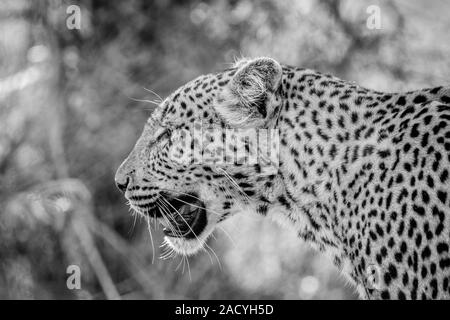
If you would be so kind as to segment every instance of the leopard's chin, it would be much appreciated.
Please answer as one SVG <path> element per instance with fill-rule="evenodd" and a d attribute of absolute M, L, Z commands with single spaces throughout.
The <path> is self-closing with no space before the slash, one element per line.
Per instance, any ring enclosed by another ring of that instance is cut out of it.
<path fill-rule="evenodd" d="M 190 256 L 195 254 L 203 249 L 206 242 L 208 238 L 212 233 L 214 229 L 205 228 L 202 233 L 199 234 L 194 238 L 189 239 L 189 238 L 166 236 L 164 237 L 165 241 L 165 244 L 169 246 L 174 252 L 180 255 Z"/>

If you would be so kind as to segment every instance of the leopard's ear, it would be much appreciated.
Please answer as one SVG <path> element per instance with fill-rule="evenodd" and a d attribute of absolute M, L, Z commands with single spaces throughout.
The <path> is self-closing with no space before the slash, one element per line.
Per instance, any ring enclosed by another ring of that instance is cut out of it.
<path fill-rule="evenodd" d="M 245 60 L 237 64 L 238 69 L 232 78 L 219 95 L 215 105 L 216 110 L 224 119 L 228 123 L 234 127 L 238 127 L 257 128 L 266 127 L 270 121 L 278 112 L 281 102 L 281 97 L 278 89 L 281 85 L 282 71 L 281 65 L 273 59 L 264 57 L 249 60 Z"/>

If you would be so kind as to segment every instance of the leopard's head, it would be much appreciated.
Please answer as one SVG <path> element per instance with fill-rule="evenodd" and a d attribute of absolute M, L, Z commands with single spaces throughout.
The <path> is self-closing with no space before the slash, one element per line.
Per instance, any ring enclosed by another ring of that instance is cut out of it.
<path fill-rule="evenodd" d="M 182 254 L 191 254 L 199 250 L 217 225 L 233 214 L 248 208 L 263 212 L 270 203 L 270 198 L 277 190 L 277 147 L 276 122 L 282 102 L 281 91 L 282 68 L 279 63 L 269 58 L 258 58 L 251 60 L 243 60 L 232 68 L 219 73 L 202 76 L 181 87 L 163 101 L 154 111 L 146 123 L 143 131 L 134 148 L 118 169 L 115 178 L 118 188 L 123 191 L 131 207 L 140 214 L 158 220 L 164 227 L 165 239 L 175 252 Z"/>

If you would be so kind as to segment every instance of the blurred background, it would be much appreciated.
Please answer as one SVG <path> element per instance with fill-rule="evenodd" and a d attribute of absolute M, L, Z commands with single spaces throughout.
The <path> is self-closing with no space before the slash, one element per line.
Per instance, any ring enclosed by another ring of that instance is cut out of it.
<path fill-rule="evenodd" d="M 317 69 L 377 90 L 396 91 L 448 84 L 450 65 L 449 18 L 450 2 L 444 0 L 352 1 L 299 0 L 284 1 L 230 0 L 219 1 L 143 0 L 118 1 L 96 0 L 0 0 L 0 299 L 259 299 L 353 299 L 358 297 L 338 274 L 326 257 L 312 251 L 291 232 L 255 215 L 243 214 L 228 221 L 209 243 L 215 254 L 205 252 L 189 258 L 189 267 L 179 259 L 159 260 L 162 230 L 153 230 L 154 250 L 151 244 L 146 222 L 132 215 L 114 184 L 114 171 L 132 148 L 153 108 L 152 104 L 137 100 L 155 100 L 146 87 L 164 97 L 179 86 L 201 74 L 221 70 L 241 56 L 270 56 L 283 63 Z M 81 289 L 69 290 L 66 281 L 71 274 L 70 265 L 78 266 L 81 273 Z"/>

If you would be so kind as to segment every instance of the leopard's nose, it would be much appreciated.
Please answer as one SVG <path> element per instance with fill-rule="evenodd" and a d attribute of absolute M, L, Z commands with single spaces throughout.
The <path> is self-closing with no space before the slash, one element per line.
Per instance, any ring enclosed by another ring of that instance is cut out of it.
<path fill-rule="evenodd" d="M 115 183 L 117 187 L 121 192 L 125 192 L 130 184 L 132 179 L 126 167 L 126 162 L 124 162 L 118 169 L 115 175 Z"/>
<path fill-rule="evenodd" d="M 117 180 L 117 178 L 116 177 L 115 183 L 118 189 L 122 192 L 126 192 L 128 186 L 131 179 L 127 176 L 126 176 L 125 180 L 121 181 Z"/>

